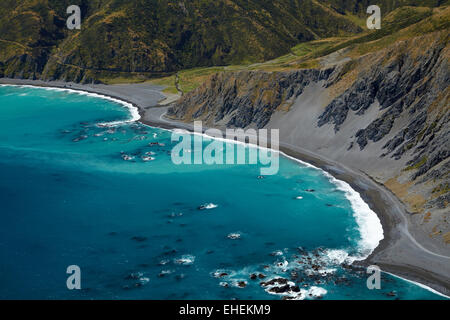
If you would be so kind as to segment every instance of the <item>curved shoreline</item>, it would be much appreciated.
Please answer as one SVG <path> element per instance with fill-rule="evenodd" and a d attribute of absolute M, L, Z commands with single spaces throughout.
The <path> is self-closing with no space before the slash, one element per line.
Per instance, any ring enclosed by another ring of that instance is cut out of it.
<path fill-rule="evenodd" d="M 406 217 L 402 216 L 406 210 L 400 200 L 388 190 L 363 172 L 357 172 L 343 165 L 304 149 L 280 141 L 280 153 L 323 170 L 334 178 L 346 182 L 369 206 L 371 210 L 375 212 L 381 222 L 384 233 L 384 238 L 366 260 L 354 262 L 363 265 L 376 264 L 381 267 L 382 271 L 407 281 L 411 282 L 436 294 L 450 298 L 450 287 L 449 282 L 432 272 L 411 266 L 405 266 L 400 263 L 394 263 L 390 264 L 383 261 L 383 255 L 391 250 L 399 235 L 394 235 L 397 230 L 407 227 Z M 65 82 L 46 82 L 37 80 L 5 79 L 0 77 L 0 84 L 53 88 L 71 91 L 81 91 L 123 104 L 130 104 L 139 111 L 140 119 L 124 121 L 124 122 L 137 121 L 150 126 L 163 129 L 184 129 L 192 132 L 192 125 L 161 118 L 167 107 L 153 107 L 152 111 L 158 109 L 157 116 L 150 114 L 147 107 L 141 105 L 125 94 L 104 88 L 98 90 L 94 87 L 86 85 L 74 84 L 67 88 Z"/>
<path fill-rule="evenodd" d="M 384 273 L 394 274 L 399 278 L 412 282 L 432 292 L 438 292 L 440 296 L 450 298 L 450 283 L 431 271 L 408 265 L 402 265 L 401 261 L 391 261 L 387 263 L 378 256 L 392 252 L 392 248 L 403 235 L 405 226 L 401 224 L 407 222 L 404 215 L 407 211 L 404 205 L 392 192 L 363 172 L 353 170 L 342 164 L 326 158 L 308 150 L 282 142 L 281 141 L 279 151 L 289 157 L 322 170 L 336 179 L 348 183 L 353 190 L 357 192 L 376 214 L 382 225 L 384 237 L 370 255 L 364 261 L 355 261 L 354 263 L 365 266 L 378 265 Z M 183 129 L 193 132 L 193 125 L 187 123 L 174 121 L 163 117 L 167 108 L 140 109 L 142 113 L 142 118 L 141 122 L 150 126 L 168 129 Z M 159 111 L 152 114 L 148 111 Z"/>
<path fill-rule="evenodd" d="M 116 121 L 107 123 L 107 122 L 103 123 L 99 123 L 98 126 L 111 126 L 138 121 L 142 118 L 139 112 L 139 108 L 131 103 L 119 98 L 114 97 L 84 90 L 78 89 L 66 88 L 54 87 L 50 87 L 31 85 L 26 84 L 22 85 L 18 84 L 0 84 L 0 86 L 17 86 L 25 88 L 39 88 L 52 90 L 62 92 L 67 92 L 79 94 L 97 98 L 103 99 L 117 103 L 122 105 L 130 111 L 131 117 L 130 119 Z"/>

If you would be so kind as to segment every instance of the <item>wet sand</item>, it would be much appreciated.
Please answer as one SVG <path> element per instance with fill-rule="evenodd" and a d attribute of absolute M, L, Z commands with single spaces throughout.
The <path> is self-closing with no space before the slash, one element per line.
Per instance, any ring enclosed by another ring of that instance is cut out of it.
<path fill-rule="evenodd" d="M 353 189 L 360 193 L 362 197 L 377 214 L 382 224 L 384 232 L 384 238 L 372 254 L 364 261 L 358 263 L 365 265 L 377 264 L 382 270 L 425 285 L 450 297 L 450 257 L 435 253 L 427 249 L 412 236 L 408 229 L 415 227 L 409 222 L 408 212 L 401 201 L 397 198 L 387 189 L 360 170 L 355 170 L 303 148 L 280 141 L 280 150 L 288 155 L 311 164 L 328 172 L 336 178 L 350 184 Z M 32 85 L 39 86 L 65 88 L 76 90 L 82 90 L 106 95 L 129 102 L 138 107 L 141 117 L 140 121 L 145 124 L 166 129 L 181 128 L 191 131 L 193 126 L 186 123 L 176 122 L 163 117 L 168 107 L 164 105 L 165 96 L 161 93 L 162 87 L 144 83 L 138 84 L 103 85 L 85 85 L 54 81 L 49 82 L 28 80 L 8 79 L 0 79 L 0 84 Z M 177 97 L 169 97 L 172 101 Z"/>

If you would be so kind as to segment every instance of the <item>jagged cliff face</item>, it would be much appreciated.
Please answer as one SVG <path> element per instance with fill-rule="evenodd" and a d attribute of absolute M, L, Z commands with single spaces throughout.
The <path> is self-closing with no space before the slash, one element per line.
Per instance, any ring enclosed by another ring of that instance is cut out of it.
<path fill-rule="evenodd" d="M 209 126 L 224 127 L 258 127 L 279 128 L 282 142 L 301 147 L 365 172 L 392 190 L 407 206 L 410 212 L 417 213 L 413 218 L 427 234 L 438 242 L 449 242 L 448 206 L 449 202 L 450 106 L 450 55 L 449 36 L 446 30 L 399 42 L 387 48 L 336 66 L 319 70 L 303 70 L 279 73 L 247 72 L 217 74 L 195 91 L 185 96 L 169 110 L 168 117 L 186 121 L 202 118 Z"/>
<path fill-rule="evenodd" d="M 327 105 L 325 110 L 318 120 L 319 127 L 329 124 L 333 125 L 335 131 L 339 131 L 341 126 L 344 126 L 350 112 L 363 117 L 369 108 L 376 102 L 381 113 L 371 123 L 355 132 L 355 144 L 351 144 L 350 148 L 357 147 L 362 151 L 372 142 L 378 142 L 389 135 L 390 137 L 382 146 L 383 152 L 379 157 L 391 157 L 398 160 L 405 156 L 413 157 L 407 164 L 418 169 L 413 176 L 413 180 L 425 174 L 433 167 L 449 157 L 449 101 L 450 67 L 449 62 L 450 50 L 448 44 L 449 34 L 438 34 L 433 37 L 423 37 L 399 43 L 382 53 L 372 62 L 371 67 L 364 70 L 351 87 Z M 369 57 L 361 60 L 369 62 Z"/>
<path fill-rule="evenodd" d="M 328 79 L 334 69 L 324 70 L 307 70 L 273 73 L 244 71 L 237 73 L 220 73 L 213 76 L 198 89 L 195 93 L 186 95 L 173 107 L 169 109 L 167 116 L 181 120 L 200 119 L 209 125 L 223 125 L 227 127 L 238 127 L 243 128 L 251 126 L 259 128 L 266 126 L 275 110 L 288 109 L 294 100 L 301 95 L 305 87 L 311 83 Z"/>

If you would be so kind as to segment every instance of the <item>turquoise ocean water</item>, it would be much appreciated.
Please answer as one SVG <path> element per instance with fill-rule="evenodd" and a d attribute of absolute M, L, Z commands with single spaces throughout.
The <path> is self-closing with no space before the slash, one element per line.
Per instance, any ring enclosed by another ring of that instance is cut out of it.
<path fill-rule="evenodd" d="M 85 94 L 40 88 L 0 86 L 0 299 L 259 299 L 279 299 L 285 296 L 302 299 L 402 299 L 439 299 L 443 297 L 406 281 L 382 273 L 381 290 L 369 290 L 366 285 L 367 272 L 346 265 L 353 259 L 364 257 L 373 249 L 382 235 L 376 216 L 347 185 L 310 166 L 282 157 L 279 174 L 261 179 L 258 165 L 174 165 L 171 160 L 171 132 L 132 122 L 116 123 L 130 118 L 130 111 L 120 103 Z M 81 269 L 81 290 L 68 290 L 66 286 L 66 267 L 77 264 Z M 273 279 L 280 279 L 277 288 L 266 283 Z M 274 293 L 283 290 L 284 281 L 291 288 L 287 293 Z M 115 126 L 98 126 L 112 121 Z M 212 209 L 198 209 L 208 203 Z"/>

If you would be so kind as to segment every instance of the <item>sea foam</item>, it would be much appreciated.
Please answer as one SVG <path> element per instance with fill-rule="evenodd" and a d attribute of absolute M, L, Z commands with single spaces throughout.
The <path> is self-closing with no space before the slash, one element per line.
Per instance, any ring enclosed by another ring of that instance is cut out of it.
<path fill-rule="evenodd" d="M 111 101 L 122 105 L 129 110 L 130 114 L 130 118 L 123 120 L 114 121 L 112 122 L 100 123 L 96 124 L 101 127 L 111 127 L 138 121 L 141 118 L 139 113 L 138 108 L 131 103 L 105 95 L 90 92 L 82 90 L 65 88 L 51 87 L 44 87 L 29 85 L 25 85 L 1 84 L 0 86 L 14 86 L 18 87 L 36 89 L 40 89 L 49 91 L 68 92 L 98 98 Z"/>
<path fill-rule="evenodd" d="M 328 178 L 330 182 L 336 186 L 338 190 L 343 191 L 346 197 L 350 202 L 355 220 L 358 226 L 359 232 L 361 237 L 358 242 L 358 254 L 354 256 L 349 256 L 347 252 L 343 250 L 339 250 L 339 254 L 341 263 L 345 262 L 350 263 L 354 261 L 363 260 L 367 258 L 379 244 L 384 237 L 384 234 L 381 222 L 377 215 L 362 198 L 360 194 L 356 191 L 346 182 L 337 179 L 327 172 L 313 165 L 288 155 L 280 151 L 280 154 L 307 167 L 322 171 L 324 175 Z M 338 251 L 333 253 L 335 259 Z"/>
<path fill-rule="evenodd" d="M 358 242 L 359 252 L 357 256 L 348 257 L 347 259 L 350 263 L 356 260 L 363 260 L 367 258 L 379 244 L 384 237 L 384 234 L 381 222 L 376 213 L 372 211 L 367 203 L 362 199 L 360 194 L 351 188 L 349 184 L 341 180 L 339 180 L 330 175 L 329 173 L 325 172 L 328 178 L 336 185 L 338 189 L 344 192 L 351 205 L 353 211 L 353 215 L 359 227 L 361 238 Z"/>

